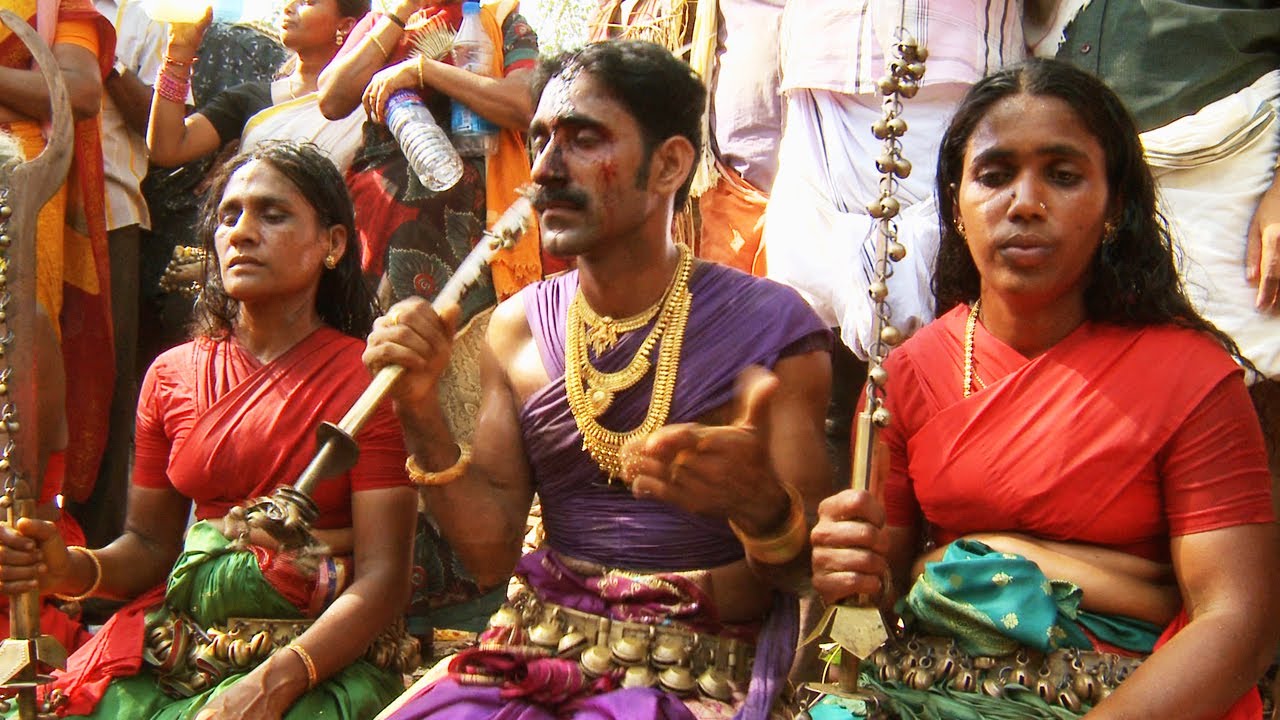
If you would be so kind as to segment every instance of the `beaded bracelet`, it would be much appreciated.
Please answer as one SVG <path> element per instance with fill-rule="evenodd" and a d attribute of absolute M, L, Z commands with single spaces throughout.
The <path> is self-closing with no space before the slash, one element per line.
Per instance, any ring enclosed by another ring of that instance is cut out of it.
<path fill-rule="evenodd" d="M 469 468 L 471 461 L 471 450 L 468 445 L 459 443 L 460 452 L 458 460 L 450 467 L 438 472 L 425 471 L 417 464 L 412 453 L 406 458 L 405 468 L 411 482 L 416 485 L 425 486 L 439 486 L 451 483 L 464 475 Z"/>
<path fill-rule="evenodd" d="M 289 650 L 296 654 L 301 660 L 305 667 L 307 675 L 307 689 L 311 690 L 318 684 L 318 675 L 315 664 L 308 651 L 298 643 L 294 642 L 286 645 L 284 649 Z"/>
<path fill-rule="evenodd" d="M 730 528 L 742 544 L 747 555 L 760 562 L 772 565 L 780 565 L 791 561 L 802 552 L 808 539 L 808 527 L 805 517 L 802 497 L 797 489 L 789 483 L 782 481 L 781 485 L 787 493 L 790 505 L 788 516 L 781 529 L 777 532 L 762 536 L 754 536 L 747 533 L 731 520 L 729 522 Z"/>
<path fill-rule="evenodd" d="M 90 561 L 94 570 L 94 578 L 87 590 L 77 595 L 67 595 L 55 593 L 55 597 L 68 602 L 80 602 L 92 596 L 99 588 L 103 577 L 102 566 L 96 552 L 83 546 L 74 545 L 66 547 L 69 553 L 78 553 L 87 557 Z"/>
<path fill-rule="evenodd" d="M 155 92 L 160 98 L 184 105 L 190 90 L 191 83 L 189 78 L 184 80 L 174 77 L 166 68 L 159 73 L 155 86 Z"/>

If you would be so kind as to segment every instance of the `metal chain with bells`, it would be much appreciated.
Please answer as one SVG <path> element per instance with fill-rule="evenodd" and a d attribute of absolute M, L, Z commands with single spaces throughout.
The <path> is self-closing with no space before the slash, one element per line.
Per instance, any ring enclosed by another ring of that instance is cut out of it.
<path fill-rule="evenodd" d="M 906 339 L 901 330 L 891 324 L 891 307 L 888 301 L 888 279 L 892 274 L 892 263 L 902 260 L 908 251 L 899 241 L 896 220 L 902 206 L 896 196 L 899 180 L 910 176 L 913 165 L 903 156 L 901 138 L 907 131 L 907 123 L 902 117 L 902 98 L 912 99 L 919 90 L 928 53 L 915 39 L 904 34 L 894 48 L 896 58 L 889 63 L 888 73 L 876 83 L 882 95 L 883 117 L 873 124 L 872 133 L 883 142 L 882 154 L 876 160 L 877 169 L 881 174 L 879 196 L 868 204 L 867 209 L 870 215 L 878 221 L 878 236 L 874 275 L 868 289 L 874 308 L 874 336 L 869 352 L 869 366 L 866 404 L 876 426 L 882 428 L 889 424 L 890 416 L 884 405 L 884 388 L 888 378 L 883 363 L 890 349 Z"/>

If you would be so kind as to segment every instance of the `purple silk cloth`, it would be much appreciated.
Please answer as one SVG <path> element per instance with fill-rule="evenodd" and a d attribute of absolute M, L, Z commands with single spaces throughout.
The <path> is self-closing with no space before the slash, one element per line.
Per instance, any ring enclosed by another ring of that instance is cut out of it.
<path fill-rule="evenodd" d="M 446 678 L 433 684 L 399 710 L 393 718 L 446 718 L 464 720 L 483 718 L 491 720 L 557 720 L 561 718 L 574 718 L 580 720 L 695 720 L 693 715 L 678 698 L 654 689 L 644 688 L 622 689 L 589 697 L 556 711 L 529 702 L 502 698 L 500 688 L 458 684 L 453 678 Z"/>
<path fill-rule="evenodd" d="M 531 395 L 521 410 L 520 421 L 524 446 L 541 501 L 545 540 L 560 553 L 611 567 L 673 571 L 714 567 L 743 558 L 743 550 L 724 520 L 705 518 L 655 500 L 638 500 L 623 485 L 607 485 L 605 475 L 582 448 L 582 439 L 568 405 L 564 380 L 566 313 L 579 284 L 576 270 L 535 284 L 524 291 L 526 317 L 551 382 Z M 689 284 L 693 297 L 668 424 L 690 422 L 732 401 L 737 377 L 750 364 L 771 368 L 783 357 L 830 348 L 830 332 L 793 289 L 719 265 L 697 265 Z M 652 374 L 618 396 L 599 420 L 606 429 L 628 429 L 640 424 L 647 411 L 652 388 Z M 648 332 L 648 327 L 623 335 L 617 346 L 593 361 L 600 370 L 617 371 L 631 359 Z"/>

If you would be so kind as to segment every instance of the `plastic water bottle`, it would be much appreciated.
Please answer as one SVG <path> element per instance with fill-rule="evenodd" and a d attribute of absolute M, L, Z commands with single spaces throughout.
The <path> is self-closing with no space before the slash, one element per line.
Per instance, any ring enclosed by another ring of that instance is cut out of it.
<path fill-rule="evenodd" d="M 491 76 L 495 50 L 479 16 L 481 3 L 469 0 L 463 4 L 463 19 L 452 46 L 452 58 L 455 66 L 482 76 Z M 460 155 L 468 157 L 479 157 L 495 153 L 497 146 L 498 127 L 459 101 L 453 100 L 451 110 L 451 132 L 456 149 Z"/>
<path fill-rule="evenodd" d="M 453 187 L 463 175 L 463 163 L 457 152 L 418 95 L 412 90 L 400 90 L 393 93 L 388 100 L 385 114 L 388 127 L 400 146 L 413 170 L 425 187 L 437 193 Z"/>

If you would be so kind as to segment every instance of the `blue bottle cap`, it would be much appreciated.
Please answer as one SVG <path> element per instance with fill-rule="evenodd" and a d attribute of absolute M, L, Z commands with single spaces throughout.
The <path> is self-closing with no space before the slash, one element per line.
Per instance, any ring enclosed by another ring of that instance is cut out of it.
<path fill-rule="evenodd" d="M 479 14 L 481 3 L 477 0 L 466 0 L 463 4 L 462 12 L 465 15 Z"/>

